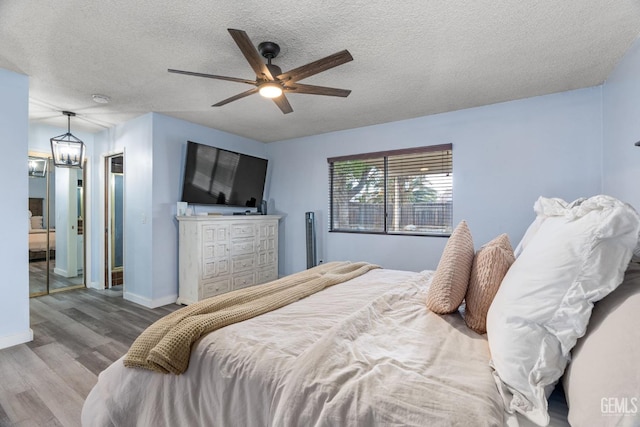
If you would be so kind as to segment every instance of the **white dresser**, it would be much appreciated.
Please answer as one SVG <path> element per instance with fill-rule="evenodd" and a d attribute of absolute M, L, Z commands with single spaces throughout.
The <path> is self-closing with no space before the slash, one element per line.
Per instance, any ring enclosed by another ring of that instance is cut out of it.
<path fill-rule="evenodd" d="M 236 216 L 178 216 L 179 226 L 179 291 L 178 304 L 190 304 L 199 300 L 233 290 L 267 282 L 278 278 L 278 222 L 281 217 L 276 215 Z"/>

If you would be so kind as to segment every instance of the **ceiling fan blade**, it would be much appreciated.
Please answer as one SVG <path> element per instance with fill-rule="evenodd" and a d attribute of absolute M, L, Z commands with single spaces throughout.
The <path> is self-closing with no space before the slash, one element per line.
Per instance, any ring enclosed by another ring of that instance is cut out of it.
<path fill-rule="evenodd" d="M 194 72 L 171 69 L 166 70 L 171 73 L 183 74 L 186 75 L 202 77 L 216 79 L 236 82 L 254 85 L 258 83 L 255 81 L 238 78 L 223 76 Z"/>
<path fill-rule="evenodd" d="M 342 51 L 302 66 L 281 74 L 276 77 L 285 83 L 295 82 L 327 70 L 353 60 L 353 58 L 347 49 Z"/>
<path fill-rule="evenodd" d="M 258 92 L 258 88 L 257 87 L 241 93 L 231 97 L 212 105 L 212 107 L 219 107 L 234 101 L 245 97 Z"/>
<path fill-rule="evenodd" d="M 285 92 L 290 93 L 296 93 L 318 95 L 332 96 L 343 97 L 347 97 L 351 92 L 351 90 L 341 89 L 328 87 L 300 84 L 296 83 L 296 84 L 290 87 L 285 86 Z"/>
<path fill-rule="evenodd" d="M 274 80 L 274 77 L 266 66 L 261 56 L 249 38 L 245 31 L 234 29 L 228 29 L 228 31 L 249 63 L 258 78 L 262 78 L 263 76 L 269 80 Z"/>
<path fill-rule="evenodd" d="M 285 115 L 286 114 L 293 112 L 293 110 L 288 100 L 284 94 L 284 93 L 278 97 L 272 99 Z"/>

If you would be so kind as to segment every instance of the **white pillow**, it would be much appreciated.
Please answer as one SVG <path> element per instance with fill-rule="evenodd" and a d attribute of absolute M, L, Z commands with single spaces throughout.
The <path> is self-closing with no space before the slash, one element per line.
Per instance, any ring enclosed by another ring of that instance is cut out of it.
<path fill-rule="evenodd" d="M 558 198 L 539 198 L 534 204 L 534 211 L 537 215 L 533 223 L 529 226 L 521 240 L 514 251 L 514 256 L 518 257 L 522 252 L 526 246 L 533 238 L 544 221 L 548 216 L 546 215 L 552 215 L 556 212 L 560 212 L 567 209 L 580 205 L 586 198 L 580 198 L 570 203 Z M 541 199 L 544 199 L 544 206 L 542 206 Z"/>
<path fill-rule="evenodd" d="M 620 284 L 636 243 L 640 227 L 640 218 L 632 207 L 609 196 L 595 196 L 577 205 L 567 205 L 564 209 L 556 200 L 541 198 L 536 202 L 539 216 L 544 215 L 544 220 L 507 273 L 488 312 L 487 321 L 487 334 L 492 357 L 491 365 L 507 411 L 521 413 L 539 425 L 548 425 L 547 397 L 562 374 L 570 357 L 570 351 L 578 338 L 584 335 L 594 302 L 600 300 Z"/>

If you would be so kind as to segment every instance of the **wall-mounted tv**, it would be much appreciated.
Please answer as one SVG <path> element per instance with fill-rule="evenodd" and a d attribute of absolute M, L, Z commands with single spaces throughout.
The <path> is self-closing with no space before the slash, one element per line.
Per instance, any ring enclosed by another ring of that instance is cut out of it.
<path fill-rule="evenodd" d="M 182 197 L 182 201 L 192 204 L 237 206 L 246 207 L 258 207 L 262 203 L 268 160 L 210 146 L 188 141 L 184 174 Z"/>

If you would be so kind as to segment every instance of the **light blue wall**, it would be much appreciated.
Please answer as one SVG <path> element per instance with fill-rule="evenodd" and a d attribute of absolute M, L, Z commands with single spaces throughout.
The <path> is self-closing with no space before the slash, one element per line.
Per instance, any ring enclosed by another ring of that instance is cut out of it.
<path fill-rule="evenodd" d="M 506 232 L 515 246 L 534 217 L 532 206 L 539 195 L 569 199 L 600 193 L 601 186 L 601 87 L 520 100 L 397 122 L 267 144 L 267 152 L 272 163 L 270 200 L 277 210 L 286 214 L 281 233 L 280 273 L 289 274 L 306 268 L 304 217 L 305 211 L 314 211 L 316 215 L 320 260 L 367 260 L 389 268 L 413 270 L 435 269 L 447 239 L 428 237 L 364 235 L 328 233 L 328 184 L 327 157 L 446 143 L 453 143 L 454 167 L 454 223 L 467 219 L 477 248 L 499 234 Z"/>
<path fill-rule="evenodd" d="M 635 147 L 634 143 L 640 140 L 640 40 L 637 40 L 607 79 L 603 86 L 603 192 L 607 193 L 626 201 L 640 211 L 640 147 Z"/>
<path fill-rule="evenodd" d="M 104 287 L 104 177 L 104 156 L 120 152 L 125 153 L 124 250 L 124 264 L 125 298 L 150 307 L 162 305 L 176 301 L 178 285 L 178 230 L 175 218 L 176 204 L 180 199 L 187 139 L 256 156 L 265 156 L 265 145 L 255 141 L 159 114 L 150 113 L 95 135 L 95 155 L 93 161 L 92 210 L 95 216 L 91 226 L 95 237 L 92 242 L 92 283 L 94 287 Z M 216 208 L 195 207 L 198 212 L 212 211 Z"/>
<path fill-rule="evenodd" d="M 29 151 L 36 152 L 47 156 L 51 156 L 50 138 L 66 133 L 68 129 L 46 125 L 30 123 L 28 133 L 29 142 L 28 143 Z M 94 134 L 74 129 L 74 123 L 82 119 L 78 118 L 71 118 L 71 133 L 80 139 L 85 143 L 85 154 L 87 158 L 91 158 L 93 155 L 93 145 Z"/>
<path fill-rule="evenodd" d="M 266 157 L 266 145 L 253 140 L 155 113 L 153 117 L 153 207 L 152 216 L 153 230 L 151 247 L 153 251 L 153 299 L 161 301 L 172 295 L 177 295 L 178 271 L 178 226 L 176 218 L 176 202 L 180 202 L 187 140 L 192 141 L 259 157 Z M 196 206 L 196 212 L 213 211 L 223 212 L 233 210 L 229 208 Z"/>
<path fill-rule="evenodd" d="M 104 184 L 105 163 L 104 155 L 119 152 L 125 152 L 124 234 L 125 232 L 124 251 L 125 262 L 124 279 L 124 298 L 146 305 L 152 305 L 153 288 L 158 285 L 153 282 L 152 247 L 152 176 L 153 172 L 152 125 L 152 114 L 148 113 L 121 125 L 116 126 L 96 135 L 93 160 L 92 209 L 94 216 L 91 226 L 93 235 L 92 244 L 92 286 L 104 287 L 104 262 L 105 258 L 104 245 L 104 201 L 105 197 Z"/>
<path fill-rule="evenodd" d="M 0 246 L 0 269 L 3 273 L 2 281 L 0 285 L 1 292 L 0 303 L 0 349 L 31 340 L 32 332 L 29 327 L 28 243 L 28 218 L 25 212 L 28 200 L 28 84 L 27 76 L 0 69 L 0 133 L 5 161 L 0 169 L 0 198 L 4 207 L 0 212 L 0 235 L 2 239 Z"/>

